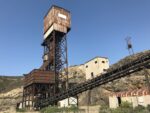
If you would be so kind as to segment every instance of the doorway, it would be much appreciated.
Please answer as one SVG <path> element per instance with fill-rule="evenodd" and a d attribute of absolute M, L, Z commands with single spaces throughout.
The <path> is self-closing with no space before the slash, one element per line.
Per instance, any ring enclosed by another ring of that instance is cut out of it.
<path fill-rule="evenodd" d="M 119 107 L 121 104 L 121 97 L 117 97 Z"/>

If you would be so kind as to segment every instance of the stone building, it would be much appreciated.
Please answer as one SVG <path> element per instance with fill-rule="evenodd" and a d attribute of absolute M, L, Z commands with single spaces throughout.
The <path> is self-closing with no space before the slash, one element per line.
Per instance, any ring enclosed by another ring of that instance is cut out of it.
<path fill-rule="evenodd" d="M 69 69 L 69 77 L 71 77 L 75 75 L 76 75 L 77 71 L 78 72 L 80 73 L 77 75 L 82 76 L 84 77 L 85 75 L 86 80 L 94 78 L 102 74 L 103 73 L 105 73 L 109 67 L 109 62 L 108 58 L 104 57 L 98 57 L 100 56 L 96 57 L 84 63 L 85 64 L 70 66 Z"/>
<path fill-rule="evenodd" d="M 104 57 L 96 57 L 88 61 L 83 64 L 86 77 L 86 80 L 91 79 L 100 75 L 103 73 L 105 73 L 109 67 L 109 62 L 108 58 Z"/>

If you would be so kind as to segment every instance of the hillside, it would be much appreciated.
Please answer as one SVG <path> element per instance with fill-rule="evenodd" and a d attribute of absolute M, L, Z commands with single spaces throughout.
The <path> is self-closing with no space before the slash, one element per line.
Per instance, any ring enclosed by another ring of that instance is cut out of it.
<path fill-rule="evenodd" d="M 94 90 L 84 92 L 81 94 L 79 94 L 79 105 L 85 105 L 89 104 L 91 105 L 108 104 L 108 95 L 113 92 L 125 91 L 130 89 L 139 89 L 147 86 L 143 72 L 144 71 L 139 71 L 128 76 L 112 82 L 110 82 L 104 85 L 93 89 Z M 8 108 L 11 109 L 12 104 L 14 107 L 16 103 L 21 100 L 22 92 L 23 81 L 23 77 L 21 76 L 0 76 L 0 111 L 8 109 Z M 74 66 L 69 68 L 69 81 L 71 82 L 75 82 L 79 83 L 87 81 L 86 80 L 84 71 L 78 66 Z M 150 53 L 150 50 L 146 50 L 148 51 L 144 51 L 131 56 L 128 56 L 122 59 L 116 63 L 110 66 L 110 68 L 106 71 L 111 71 L 111 70 L 119 67 L 133 60 L 135 60 L 140 57 L 140 56 L 145 55 Z M 150 72 L 150 68 L 148 71 Z"/>
<path fill-rule="evenodd" d="M 15 109 L 17 102 L 21 101 L 22 93 L 23 77 L 21 76 L 0 76 L 0 113 L 5 113 L 3 112 L 9 113 L 11 111 L 13 113 L 15 112 Z"/>
<path fill-rule="evenodd" d="M 90 105 L 104 104 L 108 104 L 108 98 L 109 94 L 116 92 L 132 90 L 133 89 L 139 89 L 145 87 L 147 87 L 146 80 L 144 75 L 144 71 L 142 70 L 138 72 L 137 72 L 122 78 L 108 83 L 99 87 L 95 88 L 90 91 L 87 91 L 81 94 L 79 94 L 80 103 L 78 104 L 83 105 L 91 104 Z M 148 50 L 132 55 L 133 56 L 128 56 L 120 60 L 116 63 L 110 66 L 110 68 L 106 71 L 112 71 L 110 70 L 115 69 L 122 66 L 123 65 L 139 58 L 144 55 L 150 54 L 150 50 Z M 150 69 L 146 70 L 150 73 Z"/>
<path fill-rule="evenodd" d="M 7 92 L 11 90 L 22 86 L 23 84 L 23 77 L 21 76 L 0 76 L 0 93 Z"/>

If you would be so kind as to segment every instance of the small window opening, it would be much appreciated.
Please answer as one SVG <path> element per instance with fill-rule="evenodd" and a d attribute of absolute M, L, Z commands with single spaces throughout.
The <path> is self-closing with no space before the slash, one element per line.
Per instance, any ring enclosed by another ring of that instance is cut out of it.
<path fill-rule="evenodd" d="M 86 65 L 86 68 L 88 68 L 88 65 Z"/>
<path fill-rule="evenodd" d="M 91 72 L 91 78 L 94 78 L 94 74 L 95 73 Z"/>
<path fill-rule="evenodd" d="M 104 69 L 102 70 L 106 72 L 107 70 L 108 69 Z"/>
<path fill-rule="evenodd" d="M 102 63 L 105 63 L 105 61 L 102 61 Z"/>
<path fill-rule="evenodd" d="M 98 61 L 95 61 L 95 65 L 97 62 Z"/>

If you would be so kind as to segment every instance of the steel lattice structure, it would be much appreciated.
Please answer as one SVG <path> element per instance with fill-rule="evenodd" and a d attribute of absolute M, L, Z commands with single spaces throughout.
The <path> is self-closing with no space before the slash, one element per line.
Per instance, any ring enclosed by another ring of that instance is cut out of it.
<path fill-rule="evenodd" d="M 55 75 L 55 89 L 54 87 L 55 91 L 55 94 L 59 93 L 59 91 L 63 89 L 64 91 L 66 88 L 65 86 L 64 88 L 66 81 L 67 83 L 67 76 L 66 76 L 68 72 L 67 68 L 68 68 L 67 50 L 67 43 L 66 34 L 60 32 L 54 31 L 53 30 L 52 35 L 49 36 L 47 40 L 44 41 L 42 45 L 43 45 L 45 49 L 44 50 L 44 55 L 48 55 L 49 60 L 45 62 L 45 64 L 40 68 L 45 70 L 48 71 L 54 71 Z"/>

